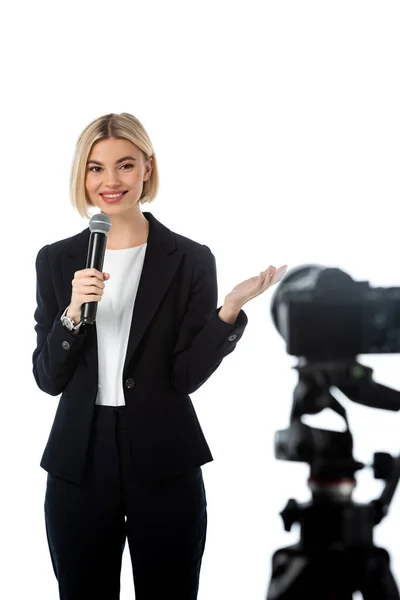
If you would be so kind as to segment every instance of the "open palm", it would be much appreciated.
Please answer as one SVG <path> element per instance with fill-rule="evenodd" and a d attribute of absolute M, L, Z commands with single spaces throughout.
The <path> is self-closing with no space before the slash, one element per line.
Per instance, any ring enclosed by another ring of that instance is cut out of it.
<path fill-rule="evenodd" d="M 247 302 L 253 298 L 260 295 L 270 287 L 280 281 L 287 271 L 287 264 L 277 268 L 271 265 L 265 270 L 260 273 L 260 274 L 242 282 L 233 288 L 233 290 L 226 296 L 225 301 L 239 306 L 243 306 Z"/>

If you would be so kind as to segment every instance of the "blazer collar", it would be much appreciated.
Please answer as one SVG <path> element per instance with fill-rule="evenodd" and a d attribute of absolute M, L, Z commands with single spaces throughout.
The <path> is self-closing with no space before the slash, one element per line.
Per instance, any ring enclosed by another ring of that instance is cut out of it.
<path fill-rule="evenodd" d="M 159 305 L 179 266 L 181 255 L 176 243 L 176 238 L 173 232 L 159 221 L 149 212 L 142 212 L 143 216 L 149 221 L 149 230 L 144 261 L 133 312 L 125 360 L 123 370 L 123 378 L 130 375 L 127 371 L 137 349 Z M 69 304 L 71 296 L 71 282 L 76 271 L 86 268 L 87 253 L 90 235 L 90 228 L 88 227 L 77 235 L 69 248 L 62 258 L 64 287 L 66 291 L 65 302 Z M 84 347 L 84 355 L 92 372 L 98 381 L 98 355 L 96 322 L 92 325 L 87 325 L 87 338 Z"/>

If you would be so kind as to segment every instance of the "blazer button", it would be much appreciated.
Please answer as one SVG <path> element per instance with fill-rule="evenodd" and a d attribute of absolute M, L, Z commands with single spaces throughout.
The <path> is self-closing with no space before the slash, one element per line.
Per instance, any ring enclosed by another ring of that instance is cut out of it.
<path fill-rule="evenodd" d="M 230 335 L 228 338 L 229 341 L 233 341 L 237 338 L 237 334 L 233 334 L 234 335 Z"/>
<path fill-rule="evenodd" d="M 62 347 L 67 350 L 70 349 L 70 343 L 67 341 L 63 341 L 62 343 Z"/>
<path fill-rule="evenodd" d="M 135 383 L 135 380 L 132 378 L 128 378 L 125 383 L 125 384 L 127 388 L 131 388 L 134 387 Z"/>

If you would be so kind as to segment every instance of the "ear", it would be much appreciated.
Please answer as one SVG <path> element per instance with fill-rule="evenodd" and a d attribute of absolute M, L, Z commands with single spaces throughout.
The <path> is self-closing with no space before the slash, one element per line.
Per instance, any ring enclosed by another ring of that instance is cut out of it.
<path fill-rule="evenodd" d="M 145 181 L 150 177 L 153 167 L 153 158 L 151 157 L 149 158 L 146 164 L 146 169 L 144 181 Z"/>

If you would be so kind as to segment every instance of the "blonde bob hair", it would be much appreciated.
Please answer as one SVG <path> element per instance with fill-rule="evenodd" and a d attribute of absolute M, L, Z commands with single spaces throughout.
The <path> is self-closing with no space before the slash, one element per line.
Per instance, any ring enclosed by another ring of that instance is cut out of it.
<path fill-rule="evenodd" d="M 90 123 L 82 132 L 77 141 L 70 174 L 70 193 L 72 205 L 83 218 L 91 219 L 88 208 L 95 206 L 86 193 L 85 182 L 87 162 L 94 143 L 99 140 L 111 138 L 125 139 L 131 142 L 142 151 L 145 161 L 152 157 L 152 171 L 148 180 L 144 182 L 142 194 L 139 200 L 140 205 L 152 201 L 157 195 L 159 184 L 159 179 L 157 162 L 153 147 L 146 130 L 137 118 L 128 113 L 116 114 L 112 113 L 100 117 Z"/>

